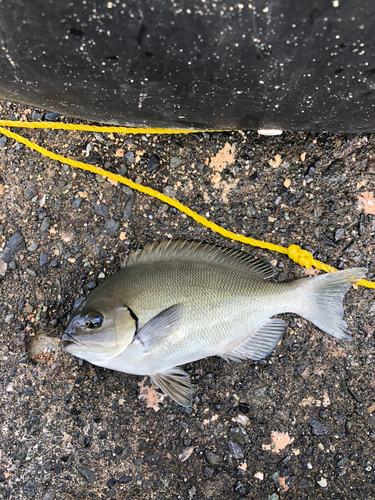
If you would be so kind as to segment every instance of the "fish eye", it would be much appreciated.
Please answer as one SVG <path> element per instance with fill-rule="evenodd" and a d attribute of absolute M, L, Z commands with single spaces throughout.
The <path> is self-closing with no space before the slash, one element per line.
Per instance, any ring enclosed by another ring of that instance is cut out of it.
<path fill-rule="evenodd" d="M 102 325 L 103 321 L 103 317 L 101 314 L 97 313 L 91 313 L 88 315 L 88 319 L 86 321 L 85 326 L 90 329 L 94 329 L 98 328 Z"/>

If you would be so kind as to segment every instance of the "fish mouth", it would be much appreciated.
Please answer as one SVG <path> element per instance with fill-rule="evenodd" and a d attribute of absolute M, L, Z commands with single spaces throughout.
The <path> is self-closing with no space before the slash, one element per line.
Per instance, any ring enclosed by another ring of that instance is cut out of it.
<path fill-rule="evenodd" d="M 66 343 L 66 347 L 67 346 L 74 344 L 79 346 L 83 346 L 83 344 L 73 336 L 69 333 L 65 332 L 62 336 L 60 340 L 65 343 Z"/>

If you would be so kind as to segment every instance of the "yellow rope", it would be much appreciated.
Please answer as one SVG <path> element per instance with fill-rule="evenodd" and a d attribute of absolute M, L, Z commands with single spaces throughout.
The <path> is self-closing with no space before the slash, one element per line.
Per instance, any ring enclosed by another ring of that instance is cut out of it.
<path fill-rule="evenodd" d="M 177 201 L 153 189 L 143 186 L 132 181 L 117 174 L 114 174 L 101 168 L 65 157 L 54 153 L 40 146 L 35 144 L 27 139 L 0 126 L 0 133 L 21 143 L 49 158 L 71 166 L 92 172 L 126 185 L 133 189 L 158 199 L 174 207 L 187 215 L 199 223 L 227 238 L 249 245 L 278 252 L 287 255 L 291 260 L 307 269 L 313 266 L 326 272 L 334 272 L 336 269 L 314 259 L 311 253 L 302 249 L 296 245 L 291 245 L 287 248 L 281 246 L 247 237 L 229 231 L 201 216 L 189 208 Z M 362 279 L 356 284 L 375 289 L 375 283 Z M 11 124 L 20 123 L 24 126 L 23 122 L 6 122 Z M 96 128 L 104 131 L 100 126 Z M 49 122 L 43 122 L 42 125 L 44 125 Z M 29 121 L 24 123 L 32 124 Z M 146 129 L 149 130 L 158 130 L 156 129 Z M 39 128 L 39 122 L 37 124 Z"/>

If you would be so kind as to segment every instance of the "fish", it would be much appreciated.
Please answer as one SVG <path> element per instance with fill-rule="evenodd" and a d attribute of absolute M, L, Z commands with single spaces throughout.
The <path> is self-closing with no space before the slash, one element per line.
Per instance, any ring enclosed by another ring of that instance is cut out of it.
<path fill-rule="evenodd" d="M 91 292 L 73 312 L 62 338 L 65 351 L 98 366 L 130 374 L 150 377 L 153 383 L 180 405 L 187 407 L 192 405 L 192 387 L 189 375 L 179 366 L 212 356 L 218 356 L 227 361 L 261 360 L 274 350 L 287 326 L 285 320 L 273 316 L 285 313 L 291 313 L 301 316 L 329 335 L 344 340 L 352 340 L 344 315 L 343 298 L 349 288 L 363 277 L 367 269 L 357 268 L 281 283 L 268 280 L 275 274 L 274 268 L 265 261 L 246 252 L 195 241 L 169 240 L 147 245 L 143 250 L 130 253 L 127 265 L 113 275 Z"/>

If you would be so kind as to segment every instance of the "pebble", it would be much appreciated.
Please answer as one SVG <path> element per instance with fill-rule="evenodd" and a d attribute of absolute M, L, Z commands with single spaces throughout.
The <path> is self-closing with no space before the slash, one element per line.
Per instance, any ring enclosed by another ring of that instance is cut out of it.
<path fill-rule="evenodd" d="M 117 172 L 119 175 L 124 177 L 126 175 L 127 171 L 126 165 L 123 163 L 119 165 L 117 168 Z M 109 164 L 109 166 L 111 166 L 110 162 L 108 162 Z"/>
<path fill-rule="evenodd" d="M 12 321 L 14 317 L 14 314 L 8 314 L 5 318 L 4 322 L 7 324 L 10 324 Z"/>
<path fill-rule="evenodd" d="M 130 164 L 134 164 L 135 162 L 135 157 L 134 152 L 130 151 L 124 155 L 124 157 L 125 161 Z"/>
<path fill-rule="evenodd" d="M 162 457 L 161 453 L 155 453 L 151 454 L 148 454 L 144 456 L 144 462 L 148 465 L 154 465 L 160 462 L 162 458 Z"/>
<path fill-rule="evenodd" d="M 32 113 L 31 117 L 33 121 L 41 121 L 42 119 L 42 114 L 41 114 L 37 111 L 35 109 Z"/>
<path fill-rule="evenodd" d="M 205 450 L 204 453 L 206 461 L 212 466 L 217 466 L 220 462 L 220 457 L 216 454 L 208 450 Z"/>
<path fill-rule="evenodd" d="M 315 171 L 315 167 L 311 165 L 307 170 L 304 176 L 304 177 L 306 181 L 310 181 L 313 177 Z"/>
<path fill-rule="evenodd" d="M 39 263 L 40 267 L 41 267 L 46 264 L 48 263 L 48 255 L 44 253 L 43 252 L 40 256 Z"/>
<path fill-rule="evenodd" d="M 271 475 L 270 477 L 276 484 L 279 480 L 280 476 L 279 472 L 276 471 L 276 472 Z"/>
<path fill-rule="evenodd" d="M 13 261 L 13 256 L 21 251 L 25 248 L 25 240 L 23 235 L 21 231 L 17 229 L 7 240 L 3 251 L 1 254 L 1 260 L 8 264 L 12 259 Z"/>
<path fill-rule="evenodd" d="M 35 242 L 34 242 L 28 246 L 27 249 L 29 252 L 33 252 L 38 248 L 38 244 Z"/>
<path fill-rule="evenodd" d="M 0 139 L 0 148 L 6 147 L 5 146 L 7 141 L 7 137 L 3 136 L 1 136 Z"/>
<path fill-rule="evenodd" d="M 328 484 L 326 479 L 323 477 L 318 481 L 316 482 L 323 488 L 327 487 L 327 483 Z"/>
<path fill-rule="evenodd" d="M 116 479 L 112 477 L 112 478 L 109 479 L 106 484 L 107 484 L 107 487 L 111 489 L 114 487 L 117 481 Z"/>
<path fill-rule="evenodd" d="M 340 185 L 344 181 L 345 177 L 344 178 L 345 165 L 342 160 L 334 160 L 324 171 L 322 174 L 322 179 L 328 184 L 326 188 L 332 187 L 336 187 Z"/>
<path fill-rule="evenodd" d="M 101 203 L 95 205 L 94 208 L 94 210 L 95 214 L 104 218 L 108 218 L 109 216 L 109 209 L 107 205 L 102 202 L 99 202 Z"/>
<path fill-rule="evenodd" d="M 238 428 L 234 428 L 230 429 L 231 437 L 232 440 L 236 442 L 240 445 L 244 445 L 249 439 L 244 429 L 240 427 L 236 427 Z"/>
<path fill-rule="evenodd" d="M 83 200 L 83 198 L 79 196 L 76 198 L 75 198 L 72 204 L 73 207 L 78 209 L 80 206 Z"/>
<path fill-rule="evenodd" d="M 118 481 L 120 483 L 125 484 L 129 483 L 132 479 L 132 477 L 127 475 L 123 475 L 123 477 L 122 475 Z"/>
<path fill-rule="evenodd" d="M 22 391 L 23 394 L 27 396 L 33 395 L 35 392 L 33 388 L 31 387 L 24 387 Z"/>
<path fill-rule="evenodd" d="M 7 265 L 0 257 L 0 275 L 4 275 L 6 270 L 7 270 Z"/>
<path fill-rule="evenodd" d="M 146 169 L 146 172 L 149 173 L 153 171 L 159 167 L 160 166 L 160 162 L 159 158 L 156 155 L 152 155 L 148 161 Z"/>
<path fill-rule="evenodd" d="M 177 157 L 171 157 L 170 162 L 170 168 L 176 168 L 180 166 L 183 162 L 183 160 Z"/>
<path fill-rule="evenodd" d="M 163 190 L 163 194 L 171 198 L 175 198 L 176 197 L 176 193 L 175 189 L 171 186 L 165 186 Z"/>
<path fill-rule="evenodd" d="M 132 453 L 132 449 L 130 445 L 129 444 L 125 444 L 124 448 L 120 451 L 117 453 L 116 454 L 118 459 L 122 461 L 123 459 L 124 461 L 126 460 L 130 457 Z"/>
<path fill-rule="evenodd" d="M 38 194 L 38 186 L 36 181 L 34 180 L 30 180 L 32 181 L 29 181 L 24 191 L 24 199 L 27 201 L 33 198 Z"/>
<path fill-rule="evenodd" d="M 19 332 L 18 332 L 15 337 L 12 341 L 11 343 L 13 347 L 24 347 L 25 345 L 25 332 L 23 331 Z"/>
<path fill-rule="evenodd" d="M 50 121 L 54 122 L 58 120 L 60 116 L 60 114 L 52 112 L 50 112 L 45 115 L 45 117 L 46 121 Z"/>
<path fill-rule="evenodd" d="M 238 481 L 237 481 L 234 488 L 235 492 L 239 494 L 241 496 L 246 496 L 247 492 L 247 491 L 242 482 Z"/>
<path fill-rule="evenodd" d="M 325 435 L 328 433 L 328 428 L 323 424 L 315 417 L 309 417 L 308 422 L 312 429 L 312 434 L 316 436 L 320 436 Z"/>
<path fill-rule="evenodd" d="M 94 137 L 100 142 L 104 142 L 105 140 L 102 134 L 97 132 L 93 132 Z M 105 164 L 105 168 L 107 168 L 106 166 Z"/>
<path fill-rule="evenodd" d="M 107 221 L 106 222 L 104 225 L 104 230 L 110 234 L 112 234 L 117 231 L 117 230 L 119 227 L 119 223 L 112 219 L 111 219 Z"/>
<path fill-rule="evenodd" d="M 159 208 L 158 207 L 157 213 L 160 215 L 164 213 L 168 210 L 169 206 L 168 204 L 162 203 Z"/>
<path fill-rule="evenodd" d="M 132 189 L 128 186 L 124 185 L 121 185 L 121 189 L 125 194 L 130 196 L 130 195 L 134 194 Z"/>
<path fill-rule="evenodd" d="M 358 228 L 358 232 L 359 236 L 363 236 L 365 234 L 366 230 L 366 218 L 365 214 L 362 213 L 359 218 Z"/>
<path fill-rule="evenodd" d="M 53 491 L 52 491 L 45 493 L 45 495 L 43 496 L 43 500 L 54 500 L 55 498 L 55 492 Z"/>
<path fill-rule="evenodd" d="M 126 202 L 124 208 L 123 213 L 124 219 L 128 221 L 130 220 L 133 207 L 135 200 L 135 196 L 133 193 Z"/>
<path fill-rule="evenodd" d="M 103 176 L 99 174 L 96 174 L 96 181 L 99 183 L 104 183 L 106 180 L 107 179 Z"/>
<path fill-rule="evenodd" d="M 40 233 L 43 233 L 49 229 L 51 224 L 51 221 L 49 217 L 45 217 L 40 227 Z"/>
<path fill-rule="evenodd" d="M 204 467 L 204 474 L 207 478 L 211 479 L 212 478 L 214 474 L 213 470 L 209 467 L 205 466 L 207 467 Z"/>
<path fill-rule="evenodd" d="M 335 231 L 335 241 L 337 241 L 341 239 L 344 235 L 345 231 L 343 228 L 340 228 Z"/>
<path fill-rule="evenodd" d="M 35 496 L 36 491 L 36 487 L 34 483 L 31 481 L 27 481 L 23 488 L 23 492 L 26 497 L 31 497 Z"/>
<path fill-rule="evenodd" d="M 77 467 L 77 471 L 90 483 L 93 483 L 95 480 L 95 473 L 88 468 L 83 466 L 81 467 Z"/>
<path fill-rule="evenodd" d="M 253 395 L 254 399 L 258 400 L 256 401 L 262 402 L 266 396 L 267 387 L 263 387 L 262 388 L 256 389 L 254 390 Z"/>
<path fill-rule="evenodd" d="M 312 488 L 313 485 L 312 482 L 305 478 L 303 478 L 299 481 L 298 486 L 298 488 L 303 489 L 308 489 Z"/>
<path fill-rule="evenodd" d="M 236 442 L 232 441 L 228 441 L 228 448 L 232 456 L 237 460 L 244 458 L 243 450 L 242 449 Z"/>

